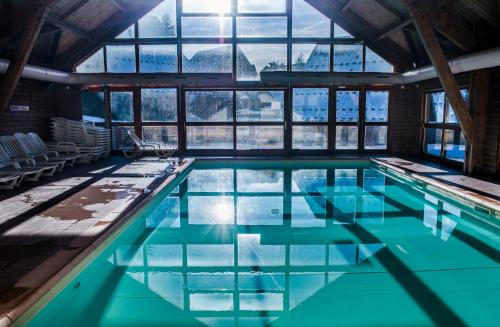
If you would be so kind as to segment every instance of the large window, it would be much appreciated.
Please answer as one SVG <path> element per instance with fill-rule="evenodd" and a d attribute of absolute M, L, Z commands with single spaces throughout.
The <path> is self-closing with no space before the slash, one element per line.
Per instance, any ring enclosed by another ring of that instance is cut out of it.
<path fill-rule="evenodd" d="M 187 73 L 232 73 L 238 81 L 259 81 L 261 71 L 321 71 L 360 72 L 364 70 L 368 72 L 393 72 L 393 66 L 361 42 L 316 9 L 305 0 L 289 0 L 291 5 L 287 6 L 288 1 L 282 0 L 271 1 L 257 0 L 217 0 L 211 1 L 189 0 L 163 0 L 147 14 L 116 36 L 112 43 L 99 49 L 76 66 L 76 71 L 82 73 L 98 73 L 102 72 L 123 73 L 130 73 L 138 71 L 144 73 L 174 73 L 179 71 Z M 176 8 L 179 1 L 183 9 Z M 176 64 L 180 57 L 181 65 Z M 138 60 L 140 67 L 135 67 Z"/>
<path fill-rule="evenodd" d="M 336 92 L 336 150 L 358 150 L 358 145 L 359 131 L 358 124 L 360 117 L 360 92 L 357 90 L 344 90 Z"/>
<path fill-rule="evenodd" d="M 93 122 L 97 124 L 101 124 L 105 123 L 105 103 L 104 92 L 82 91 L 81 99 L 82 101 L 82 106 L 83 120 Z"/>
<path fill-rule="evenodd" d="M 425 113 L 423 151 L 426 154 L 443 159 L 458 162 L 463 162 L 465 157 L 466 145 L 466 141 L 459 125 L 453 109 L 450 104 L 444 92 L 439 91 L 435 92 L 430 92 L 425 94 Z M 467 89 L 462 89 L 461 93 L 467 104 L 469 101 L 469 93 Z"/>
<path fill-rule="evenodd" d="M 177 145 L 182 152 L 236 152 L 244 154 L 259 151 L 277 154 L 312 151 L 319 153 L 381 151 L 387 148 L 389 92 L 378 88 L 301 85 L 269 84 L 260 81 L 262 72 L 392 72 L 393 66 L 366 46 L 362 40 L 352 35 L 319 11 L 306 0 L 159 0 L 145 15 L 122 30 L 114 37 L 75 66 L 75 72 L 82 73 L 142 74 L 153 81 L 175 72 L 175 80 L 187 80 L 189 84 L 162 82 L 133 86 L 124 80 L 120 87 L 111 86 L 82 93 L 82 105 L 85 119 L 113 127 L 112 137 L 117 144 L 127 139 L 126 130 L 133 129 L 144 139 L 166 145 Z M 457 158 L 453 145 L 463 141 L 452 128 L 435 127 L 439 130 L 443 156 Z M 229 74 L 233 76 L 213 77 L 216 81 L 228 80 L 227 84 L 213 85 L 209 82 L 195 82 L 180 74 Z M 447 125 L 456 124 L 456 118 L 444 102 L 440 119 Z"/>
<path fill-rule="evenodd" d="M 364 144 L 366 150 L 383 150 L 387 149 L 387 141 L 389 101 L 389 91 L 367 91 L 366 94 L 365 117 Z"/>
<path fill-rule="evenodd" d="M 329 93 L 329 88 L 293 88 L 293 118 L 292 141 L 292 148 L 299 150 L 324 150 L 328 149 Z"/>

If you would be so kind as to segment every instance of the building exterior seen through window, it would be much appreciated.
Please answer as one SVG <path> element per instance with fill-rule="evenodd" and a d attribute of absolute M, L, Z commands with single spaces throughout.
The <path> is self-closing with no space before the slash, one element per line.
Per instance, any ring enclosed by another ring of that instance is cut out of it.
<path fill-rule="evenodd" d="M 464 162 L 466 147 L 466 141 L 459 125 L 453 109 L 450 104 L 443 91 L 430 92 L 425 94 L 425 120 L 423 128 L 424 132 L 423 152 L 429 155 L 437 158 L 459 162 Z M 466 89 L 461 89 L 461 93 L 468 105 L 469 102 L 469 91 Z"/>
<path fill-rule="evenodd" d="M 200 151 L 218 150 L 250 151 L 255 150 L 278 151 L 384 151 L 387 147 L 389 90 L 375 88 L 291 87 L 287 85 L 268 87 L 260 82 L 260 73 L 265 71 L 352 72 L 393 72 L 393 66 L 304 0 L 244 0 L 232 1 L 164 0 L 143 17 L 125 29 L 115 38 L 88 56 L 74 68 L 77 73 L 229 73 L 233 75 L 234 84 L 214 89 L 196 89 L 180 87 L 115 89 L 89 90 L 82 93 L 84 119 L 112 127 L 115 147 L 119 147 L 126 138 L 126 128 L 133 128 L 147 140 L 175 144 L 182 150 Z"/>

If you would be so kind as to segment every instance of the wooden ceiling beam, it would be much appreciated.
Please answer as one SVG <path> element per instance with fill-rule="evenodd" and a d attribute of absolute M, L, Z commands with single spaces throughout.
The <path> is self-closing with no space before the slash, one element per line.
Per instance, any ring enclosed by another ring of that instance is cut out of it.
<path fill-rule="evenodd" d="M 428 17 L 415 0 L 403 0 L 413 17 L 415 26 L 419 34 L 426 51 L 437 73 L 442 86 L 445 91 L 449 101 L 454 110 L 466 139 L 471 142 L 473 135 L 473 121 L 464 99 L 461 94 L 458 84 L 452 72 L 445 55 L 439 43 L 438 39 L 428 18 Z"/>
<path fill-rule="evenodd" d="M 345 4 L 341 7 L 341 11 L 344 12 L 342 11 L 347 11 L 350 7 L 353 4 L 354 0 L 347 0 Z"/>
<path fill-rule="evenodd" d="M 56 16 L 52 15 L 48 15 L 47 20 L 46 18 L 47 23 L 49 23 L 61 29 L 69 32 L 79 36 L 85 39 L 90 41 L 93 40 L 93 35 L 89 32 L 79 27 L 72 24 L 59 19 Z"/>
<path fill-rule="evenodd" d="M 411 68 L 412 58 L 410 53 L 391 40 L 387 39 L 383 40 L 383 42 L 377 40 L 378 35 L 376 29 L 356 14 L 351 10 L 342 12 L 342 5 L 337 1 L 311 0 L 305 0 L 310 4 L 325 15 L 338 23 L 342 27 L 357 37 L 362 38 L 367 45 L 391 63 L 396 65 L 398 69 L 402 69 Z"/>
<path fill-rule="evenodd" d="M 378 41 L 387 37 L 391 34 L 400 30 L 407 26 L 413 22 L 412 18 L 407 18 L 389 28 L 385 31 L 380 34 L 377 38 Z"/>
<path fill-rule="evenodd" d="M 436 0 L 419 0 L 415 2 L 421 11 L 431 23 L 433 27 L 453 43 L 465 51 L 471 51 L 476 45 L 476 36 L 473 32 L 468 30 L 457 23 L 457 17 L 450 8 L 443 9 L 443 6 L 448 6 L 452 3 L 448 0 L 434 1 Z"/>
<path fill-rule="evenodd" d="M 22 34 L 20 38 L 19 43 L 15 50 L 11 59 L 10 64 L 5 74 L 0 81 L 0 110 L 6 110 L 11 100 L 20 79 L 25 66 L 30 56 L 46 18 L 49 14 L 50 6 L 57 0 L 41 0 L 33 4 L 31 2 L 31 7 L 30 14 L 26 16 L 25 21 L 19 24 L 23 26 Z"/>
<path fill-rule="evenodd" d="M 104 42 L 113 38 L 140 18 L 146 14 L 152 9 L 159 4 L 161 0 L 150 0 L 146 1 L 129 1 L 127 7 L 127 12 L 117 12 L 97 27 L 92 31 L 93 38 L 91 42 L 82 42 L 83 40 L 77 42 L 67 50 L 57 56 L 55 62 L 60 69 L 70 69 L 80 60 L 85 56 L 99 48 Z"/>
<path fill-rule="evenodd" d="M 126 12 L 127 11 L 127 7 L 126 9 L 125 6 L 120 3 L 119 0 L 110 0 L 113 5 L 119 10 L 123 12 Z"/>

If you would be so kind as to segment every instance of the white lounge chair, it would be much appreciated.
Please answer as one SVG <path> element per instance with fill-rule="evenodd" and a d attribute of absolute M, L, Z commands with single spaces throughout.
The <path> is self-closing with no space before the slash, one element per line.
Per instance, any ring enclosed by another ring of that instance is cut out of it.
<path fill-rule="evenodd" d="M 21 166 L 24 165 L 34 168 L 42 168 L 42 176 L 53 176 L 56 172 L 59 166 L 58 164 L 47 163 L 41 162 L 29 157 L 23 150 L 21 145 L 17 139 L 13 136 L 8 135 L 0 137 L 0 144 L 5 150 L 11 161 L 15 161 L 19 162 Z"/>
<path fill-rule="evenodd" d="M 168 157 L 173 155 L 176 150 L 173 146 L 167 144 L 167 147 L 162 147 L 161 143 L 153 142 L 145 142 L 140 139 L 134 130 L 128 129 L 127 133 L 130 138 L 132 142 L 132 146 L 122 148 L 122 151 L 125 157 L 131 159 L 136 158 L 142 155 L 144 151 L 151 150 L 155 152 L 158 157 L 164 159 Z"/>
<path fill-rule="evenodd" d="M 3 176 L 0 180 L 2 180 L 2 185 L 0 185 L 0 188 L 9 189 L 13 188 L 15 186 L 19 186 L 23 181 L 34 182 L 38 181 L 43 173 L 43 169 L 35 166 L 33 161 L 29 159 L 24 162 L 20 161 L 16 161 L 12 160 L 5 149 L 0 145 L 0 174 Z M 14 182 L 13 176 L 17 177 Z"/>
<path fill-rule="evenodd" d="M 15 133 L 14 136 L 18 141 L 23 151 L 26 156 L 33 159 L 37 162 L 54 164 L 58 165 L 58 172 L 62 172 L 65 166 L 66 162 L 65 160 L 58 158 L 50 157 L 47 155 L 39 152 L 36 147 L 32 144 L 30 139 L 27 134 L 21 133 Z"/>
<path fill-rule="evenodd" d="M 66 161 L 66 166 L 72 167 L 81 156 L 79 154 L 63 153 L 56 151 L 51 151 L 47 146 L 44 141 L 40 138 L 38 134 L 34 133 L 28 133 L 27 135 L 31 144 L 35 148 L 38 153 L 48 156 L 50 158 L 54 158 Z"/>

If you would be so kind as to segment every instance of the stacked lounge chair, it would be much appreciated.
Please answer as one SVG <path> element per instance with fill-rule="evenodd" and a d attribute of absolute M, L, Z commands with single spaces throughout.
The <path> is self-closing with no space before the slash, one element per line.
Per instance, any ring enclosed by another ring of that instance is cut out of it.
<path fill-rule="evenodd" d="M 96 127 L 91 123 L 81 122 L 70 120 L 63 118 L 51 118 L 51 132 L 53 143 L 48 144 L 49 149 L 69 153 L 75 151 L 80 155 L 78 162 L 88 162 L 97 160 L 109 156 L 111 149 L 111 141 L 110 132 L 108 129 Z"/>

